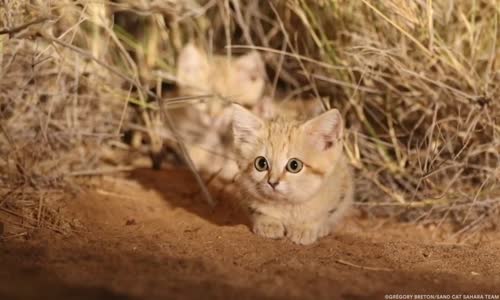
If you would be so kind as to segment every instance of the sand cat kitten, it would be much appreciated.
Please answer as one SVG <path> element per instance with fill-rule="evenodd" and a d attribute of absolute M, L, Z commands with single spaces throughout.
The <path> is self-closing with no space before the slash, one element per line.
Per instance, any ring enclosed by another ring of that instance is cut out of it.
<path fill-rule="evenodd" d="M 238 105 L 233 105 L 233 123 L 234 145 L 240 174 L 237 183 L 242 190 L 245 205 L 249 207 L 253 229 L 255 233 L 268 238 L 280 238 L 287 237 L 297 244 L 313 244 L 317 239 L 327 235 L 335 224 L 345 213 L 352 201 L 353 187 L 350 169 L 342 153 L 343 122 L 339 110 L 333 109 L 307 121 L 288 120 L 280 118 L 270 121 L 264 121 L 251 112 Z"/>
<path fill-rule="evenodd" d="M 192 44 L 187 44 L 181 51 L 178 59 L 177 72 L 177 81 L 180 95 L 185 96 L 196 96 L 200 95 L 213 94 L 227 98 L 234 102 L 241 104 L 247 107 L 252 107 L 256 105 L 261 98 L 264 91 L 266 75 L 265 74 L 264 64 L 259 54 L 255 52 L 251 52 L 242 56 L 230 58 L 224 55 L 209 55 Z M 197 121 L 200 121 L 206 124 L 212 124 L 218 117 L 224 113 L 224 108 L 229 105 L 215 97 L 195 107 L 204 112 L 196 116 Z"/>

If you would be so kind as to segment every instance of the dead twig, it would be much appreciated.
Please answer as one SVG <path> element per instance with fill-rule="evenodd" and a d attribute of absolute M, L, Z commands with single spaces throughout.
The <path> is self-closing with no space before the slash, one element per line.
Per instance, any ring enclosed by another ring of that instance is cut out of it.
<path fill-rule="evenodd" d="M 39 18 L 29 22 L 13 28 L 5 29 L 0 29 L 0 35 L 7 34 L 9 35 L 9 38 L 13 36 L 13 35 L 22 31 L 33 25 L 37 24 L 42 23 L 50 19 L 51 18 L 46 17 L 42 17 L 40 18 Z"/>
<path fill-rule="evenodd" d="M 66 175 L 69 176 L 90 176 L 103 175 L 115 173 L 125 172 L 134 170 L 137 167 L 129 166 L 119 166 L 121 167 L 111 168 L 103 168 L 91 170 L 87 170 L 75 171 L 68 174 Z"/>
<path fill-rule="evenodd" d="M 20 237 L 27 236 L 28 234 L 28 232 L 26 231 L 6 236 L 1 236 L 0 234 L 0 240 L 4 240 L 4 241 L 8 239 Z"/>
<path fill-rule="evenodd" d="M 338 259 L 337 258 L 336 262 L 343 265 L 349 266 L 360 269 L 372 271 L 385 271 L 390 272 L 394 269 L 375 267 L 370 267 L 358 265 L 344 260 Z"/>
<path fill-rule="evenodd" d="M 168 112 L 163 109 L 162 103 L 163 102 L 159 101 L 160 97 L 156 97 L 160 109 L 160 116 L 163 121 L 165 121 L 169 129 L 172 133 L 174 137 L 177 142 L 186 163 L 198 184 L 207 203 L 213 208 L 215 207 L 216 203 L 213 199 L 205 183 L 200 175 L 197 170 L 191 158 L 187 147 L 182 138 L 177 131 L 173 122 Z"/>

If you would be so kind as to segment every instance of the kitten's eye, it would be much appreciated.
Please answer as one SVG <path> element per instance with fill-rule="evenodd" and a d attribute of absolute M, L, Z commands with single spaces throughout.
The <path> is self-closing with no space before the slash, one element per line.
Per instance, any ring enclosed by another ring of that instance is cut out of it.
<path fill-rule="evenodd" d="M 256 158 L 254 164 L 255 168 L 260 172 L 266 171 L 269 168 L 268 163 L 265 157 L 261 156 L 260 156 Z"/>
<path fill-rule="evenodd" d="M 286 166 L 286 170 L 289 172 L 293 173 L 297 173 L 301 171 L 303 167 L 303 163 L 299 159 L 293 158 L 289 160 Z"/>

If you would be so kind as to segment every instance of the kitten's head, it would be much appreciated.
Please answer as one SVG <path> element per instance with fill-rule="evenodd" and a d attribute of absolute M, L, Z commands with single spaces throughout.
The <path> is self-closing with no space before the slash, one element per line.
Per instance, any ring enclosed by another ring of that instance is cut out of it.
<path fill-rule="evenodd" d="M 234 145 L 241 173 L 239 181 L 245 191 L 255 198 L 264 201 L 278 201 L 292 203 L 301 203 L 310 199 L 334 169 L 342 150 L 343 123 L 339 111 L 335 109 L 326 112 L 314 118 L 302 123 L 278 119 L 267 122 L 240 106 L 235 104 L 233 108 L 233 123 Z"/>
<path fill-rule="evenodd" d="M 218 92 L 229 97 L 233 98 L 234 101 L 245 106 L 255 106 L 261 98 L 265 87 L 266 77 L 264 63 L 260 55 L 256 52 L 251 52 L 241 56 L 232 58 L 231 62 L 226 69 L 226 75 L 223 81 L 218 81 L 217 87 Z"/>
<path fill-rule="evenodd" d="M 185 95 L 217 94 L 234 99 L 238 103 L 245 105 L 252 105 L 256 104 L 263 94 L 266 80 L 265 73 L 264 64 L 260 56 L 257 52 L 253 52 L 237 57 L 233 57 L 228 61 L 226 56 L 216 56 L 210 57 L 203 51 L 192 44 L 188 44 L 182 49 L 178 59 L 177 72 L 177 81 L 182 93 Z"/>

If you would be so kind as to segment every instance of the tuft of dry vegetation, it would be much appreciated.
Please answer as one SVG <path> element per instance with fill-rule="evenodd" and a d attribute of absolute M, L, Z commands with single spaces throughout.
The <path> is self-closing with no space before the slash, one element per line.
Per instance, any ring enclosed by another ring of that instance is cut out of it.
<path fill-rule="evenodd" d="M 472 232 L 492 225 L 498 217 L 500 198 L 500 34 L 499 30 L 500 6 L 497 0 L 453 1 L 426 0 L 350 1 L 346 0 L 314 1 L 299 0 L 277 1 L 238 0 L 180 1 L 109 1 L 65 0 L 61 1 L 13 0 L 0 2 L 0 213 L 15 214 L 21 208 L 29 210 L 24 216 L 34 224 L 40 224 L 43 199 L 61 188 L 76 187 L 74 177 L 117 171 L 103 163 L 101 150 L 107 147 L 127 147 L 121 141 L 125 128 L 139 127 L 136 107 L 141 109 L 147 126 L 148 113 L 159 107 L 147 99 L 161 98 L 161 83 L 175 83 L 175 58 L 184 44 L 193 40 L 214 52 L 232 54 L 256 48 L 265 58 L 269 79 L 269 94 L 283 93 L 291 97 L 316 97 L 319 104 L 340 108 L 350 128 L 345 149 L 357 173 L 357 203 L 368 213 L 397 215 L 406 220 L 441 224 L 445 220 L 452 220 L 461 228 L 457 233 Z M 32 195 L 36 190 L 44 196 L 33 196 L 27 204 L 23 195 Z"/>

